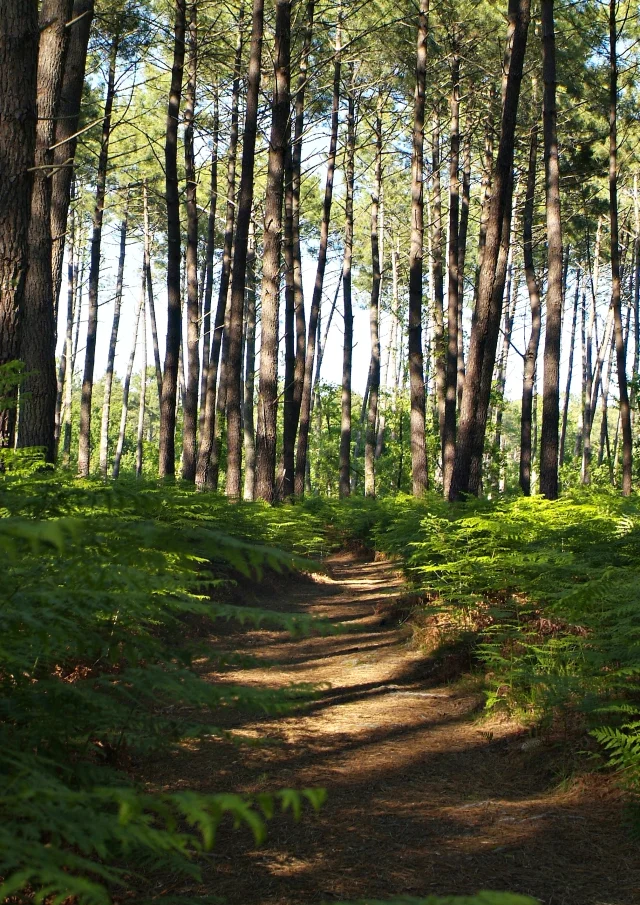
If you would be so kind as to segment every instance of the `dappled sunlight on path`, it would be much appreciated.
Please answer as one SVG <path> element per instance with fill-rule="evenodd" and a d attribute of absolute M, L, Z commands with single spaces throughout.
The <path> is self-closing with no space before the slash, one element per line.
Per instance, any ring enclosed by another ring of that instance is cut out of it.
<path fill-rule="evenodd" d="M 558 767 L 564 754 L 545 745 L 527 745 L 528 736 L 512 724 L 475 720 L 483 700 L 469 683 L 441 685 L 434 662 L 412 644 L 410 630 L 396 619 L 403 583 L 388 563 L 364 562 L 346 554 L 329 560 L 329 578 L 288 580 L 264 602 L 274 609 L 308 613 L 345 626 L 342 633 L 293 640 L 278 631 L 234 630 L 223 639 L 228 647 L 249 652 L 258 659 L 258 667 L 221 674 L 216 680 L 273 687 L 306 682 L 320 687 L 316 698 L 302 711 L 277 718 L 235 717 L 231 728 L 246 736 L 273 739 L 269 746 L 237 748 L 212 740 L 178 754 L 157 779 L 170 787 L 185 785 L 209 792 L 231 788 L 252 793 L 288 787 L 325 786 L 330 797 L 319 815 L 307 814 L 298 825 L 287 817 L 273 820 L 265 846 L 255 850 L 245 835 L 224 832 L 205 870 L 206 885 L 188 892 L 224 896 L 231 905 L 299 905 L 358 898 L 474 892 L 485 887 L 532 894 L 548 905 L 636 905 L 640 900 L 640 862 L 635 845 L 621 824 L 622 807 L 607 781 L 593 778 L 568 783 L 560 792 Z"/>

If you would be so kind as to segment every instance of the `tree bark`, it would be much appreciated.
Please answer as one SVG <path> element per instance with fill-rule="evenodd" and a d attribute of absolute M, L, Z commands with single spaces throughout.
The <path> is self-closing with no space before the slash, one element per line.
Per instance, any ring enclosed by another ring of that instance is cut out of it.
<path fill-rule="evenodd" d="M 57 310 L 62 278 L 64 250 L 77 144 L 88 47 L 94 12 L 94 0 L 74 0 L 61 91 L 56 113 L 53 159 L 55 168 L 51 177 L 52 191 L 51 214 L 53 296 L 55 310 Z"/>
<path fill-rule="evenodd" d="M 425 435 L 425 386 L 422 343 L 422 319 L 423 297 L 422 286 L 424 242 L 424 137 L 425 93 L 429 15 L 429 0 L 420 0 L 418 23 L 412 157 L 411 208 L 411 232 L 409 266 L 409 306 L 408 345 L 411 413 L 410 418 L 410 437 L 412 468 L 412 487 L 414 496 L 420 497 L 429 489 Z"/>
<path fill-rule="evenodd" d="M 462 177 L 462 190 L 459 233 L 458 274 L 458 324 L 457 401 L 458 409 L 460 408 L 464 383 L 465 369 L 463 322 L 464 302 L 464 282 L 470 205 L 471 183 L 471 137 L 468 125 L 464 141 Z"/>
<path fill-rule="evenodd" d="M 219 99 L 217 83 L 214 89 L 214 106 L 213 137 L 211 161 L 211 189 L 210 193 L 204 277 L 203 316 L 203 331 L 199 428 L 199 443 L 201 445 L 206 411 L 206 399 L 207 377 L 211 353 L 211 308 L 213 292 L 213 274 L 218 187 L 218 160 L 220 124 L 219 119 Z"/>
<path fill-rule="evenodd" d="M 576 274 L 576 280 L 571 334 L 566 389 L 563 408 L 559 453 L 559 464 L 560 468 L 564 464 L 570 395 L 573 372 L 573 367 L 577 326 L 578 311 L 580 295 L 581 271 L 578 267 Z"/>
<path fill-rule="evenodd" d="M 159 405 L 161 405 L 162 395 L 162 384 L 163 380 L 156 321 L 151 260 L 151 240 L 149 220 L 147 180 L 143 181 L 143 207 L 144 251 L 146 262 L 146 279 L 148 308 L 151 330 Z"/>
<path fill-rule="evenodd" d="M 460 292 L 458 267 L 459 263 L 459 223 L 460 201 L 459 172 L 460 142 L 459 124 L 460 120 L 460 59 L 457 47 L 457 40 L 454 35 L 453 42 L 451 67 L 450 130 L 449 217 L 447 337 L 445 380 L 445 408 L 442 440 L 443 488 L 445 499 L 448 498 L 455 456 L 456 432 L 456 414 L 458 371 L 458 331 Z"/>
<path fill-rule="evenodd" d="M 632 485 L 633 441 L 626 369 L 626 351 L 621 310 L 621 282 L 618 214 L 617 179 L 617 110 L 618 88 L 616 0 L 610 0 L 609 23 L 610 53 L 610 87 L 609 146 L 609 183 L 611 238 L 612 304 L 614 319 L 616 361 L 618 376 L 620 415 L 622 434 L 622 491 L 625 496 L 631 495 Z"/>
<path fill-rule="evenodd" d="M 482 391 L 481 380 L 485 356 L 492 367 L 495 357 L 501 307 L 494 304 L 494 293 L 504 228 L 510 221 L 510 205 L 513 181 L 513 163 L 517 112 L 530 17 L 530 0 L 509 0 L 510 37 L 512 36 L 508 73 L 505 78 L 505 86 L 498 154 L 493 181 L 490 212 L 487 227 L 487 237 L 479 281 L 476 319 L 472 330 L 459 424 L 456 453 L 449 497 L 453 501 L 465 495 L 469 490 L 472 458 L 484 433 L 488 400 Z"/>
<path fill-rule="evenodd" d="M 100 472 L 103 477 L 107 477 L 108 463 L 108 439 L 112 390 L 115 360 L 121 309 L 128 224 L 128 198 L 120 230 L 120 248 L 112 328 L 108 353 L 107 366 L 104 381 L 104 395 L 101 425 L 99 463 Z"/>
<path fill-rule="evenodd" d="M 250 501 L 255 499 L 256 469 L 256 457 L 254 413 L 255 369 L 256 347 L 256 281 L 255 266 L 256 260 L 254 227 L 252 222 L 250 227 L 247 266 L 246 344 L 245 342 L 246 356 L 244 390 L 244 409 L 243 416 L 245 463 L 244 490 L 244 499 Z"/>
<path fill-rule="evenodd" d="M 341 62 L 341 22 L 339 18 L 336 30 L 330 143 L 327 164 L 327 170 L 316 274 L 309 318 L 304 378 L 301 403 L 295 477 L 295 493 L 299 498 L 304 495 L 308 453 L 313 382 L 313 371 L 316 349 L 316 338 L 328 251 L 328 244 L 337 149 L 339 117 Z"/>
<path fill-rule="evenodd" d="M 559 376 L 563 297 L 563 260 L 557 127 L 555 30 L 554 21 L 554 0 L 541 0 L 542 34 L 542 56 L 544 85 L 543 104 L 543 123 L 546 199 L 546 216 L 548 267 L 546 301 L 546 322 L 544 356 L 543 400 L 541 442 L 540 479 L 540 492 L 548 499 L 556 499 L 559 491 L 558 475 L 559 447 L 560 396 Z"/>
<path fill-rule="evenodd" d="M 445 337 L 444 304 L 444 273 L 443 254 L 441 152 L 440 116 L 438 110 L 434 115 L 432 134 L 432 204 L 431 245 L 433 292 L 433 324 L 435 383 L 441 451 L 444 435 L 445 401 L 446 393 L 446 359 L 447 355 Z"/>
<path fill-rule="evenodd" d="M 242 452 L 242 420 L 241 415 L 242 327 L 246 278 L 248 238 L 253 203 L 255 150 L 258 120 L 258 111 L 263 34 L 264 0 L 254 0 L 251 46 L 246 98 L 246 107 L 240 187 L 238 201 L 236 235 L 231 284 L 229 351 L 226 386 L 227 420 L 227 474 L 226 493 L 230 499 L 239 499 L 241 492 Z"/>
<path fill-rule="evenodd" d="M 111 43 L 102 135 L 98 165 L 92 235 L 88 293 L 89 303 L 87 336 L 81 400 L 79 440 L 78 474 L 82 476 L 88 476 L 90 469 L 91 443 L 91 411 L 94 375 L 97 327 L 98 323 L 98 299 L 100 275 L 102 232 L 103 225 L 112 113 L 115 90 L 116 67 L 119 45 L 119 36 L 116 32 Z"/>
<path fill-rule="evenodd" d="M 369 393 L 365 445 L 365 496 L 375 496 L 376 491 L 375 480 L 375 453 L 377 438 L 376 430 L 381 369 L 379 324 L 382 271 L 380 257 L 380 238 L 379 223 L 383 173 L 382 168 L 382 136 L 381 95 L 379 95 L 375 129 L 376 140 L 375 171 L 371 208 L 371 228 L 370 233 L 372 264 L 372 286 L 370 299 L 369 316 L 371 351 L 369 374 Z"/>
<path fill-rule="evenodd" d="M 172 479 L 175 475 L 175 438 L 178 377 L 178 360 L 180 352 L 181 326 L 181 245 L 180 206 L 177 163 L 178 129 L 185 55 L 186 0 L 175 0 L 175 20 L 173 62 L 167 116 L 165 146 L 165 175 L 167 218 L 167 293 L 168 297 L 166 346 L 160 412 L 159 461 L 159 477 Z"/>
<path fill-rule="evenodd" d="M 25 377 L 20 402 L 18 447 L 39 447 L 44 449 L 46 461 L 53 462 L 55 458 L 55 414 L 57 383 L 55 359 L 56 325 L 52 275 L 51 186 L 55 117 L 61 90 L 68 33 L 67 24 L 71 15 L 73 0 L 44 0 L 40 8 L 37 89 L 37 124 L 29 232 L 29 259 L 23 298 L 20 355 L 25 367 Z"/>
<path fill-rule="evenodd" d="M 146 307 L 144 299 L 144 288 L 142 294 L 143 297 L 141 315 L 142 325 L 142 348 L 141 381 L 138 416 L 136 458 L 136 477 L 141 479 L 142 475 L 144 450 L 144 427 L 146 404 L 147 372 L 147 340 L 146 317 Z"/>
<path fill-rule="evenodd" d="M 352 262 L 354 219 L 355 151 L 356 139 L 356 128 L 354 83 L 354 67 L 351 66 L 351 83 L 348 96 L 346 167 L 345 179 L 346 183 L 344 252 L 342 272 L 343 312 L 344 330 L 341 399 L 341 430 L 339 460 L 339 492 L 341 498 L 349 496 L 351 490 L 352 397 L 353 320 L 352 293 Z"/>
<path fill-rule="evenodd" d="M 196 483 L 199 487 L 216 488 L 218 479 L 218 458 L 216 448 L 216 440 L 220 427 L 217 417 L 218 405 L 218 379 L 223 333 L 226 332 L 225 345 L 228 346 L 228 325 L 227 321 L 235 220 L 236 214 L 236 171 L 239 123 L 239 108 L 243 39 L 244 6 L 241 5 L 238 18 L 231 105 L 231 116 L 227 162 L 226 216 L 219 290 L 211 344 L 211 351 L 207 372 L 206 392 L 204 402 L 204 414 L 198 451 Z"/>
<path fill-rule="evenodd" d="M 581 475 L 582 484 L 590 484 L 591 446 L 591 434 L 595 405 L 592 401 L 594 387 L 593 350 L 594 333 L 596 325 L 596 310 L 599 275 L 600 252 L 602 228 L 602 217 L 598 217 L 593 267 L 590 266 L 591 300 L 590 315 L 587 328 L 585 361 L 586 369 L 585 394 L 586 400 L 583 416 L 583 445 Z M 594 386 L 597 392 L 599 377 Z"/>
<path fill-rule="evenodd" d="M 139 326 L 145 297 L 146 285 L 146 274 L 143 267 L 139 300 L 137 304 L 134 319 L 134 325 L 131 349 L 123 386 L 123 397 L 120 426 L 112 473 L 115 480 L 119 477 L 120 468 L 126 433 L 130 387 L 134 364 Z"/>
<path fill-rule="evenodd" d="M 184 402 L 183 443 L 181 476 L 184 481 L 194 484 L 196 468 L 198 410 L 200 317 L 198 287 L 198 228 L 197 183 L 194 138 L 194 120 L 198 63 L 198 0 L 191 0 L 188 33 L 188 72 L 184 95 L 185 99 L 184 112 L 185 127 L 184 144 L 186 192 L 185 198 L 187 227 L 186 246 L 187 319 L 187 378 Z"/>
<path fill-rule="evenodd" d="M 261 299 L 261 339 L 258 419 L 256 437 L 256 496 L 270 503 L 274 500 L 277 438 L 280 267 L 281 263 L 285 159 L 290 108 L 290 56 L 291 0 L 276 0 L 276 20 L 274 54 L 274 81 L 271 132 L 269 146 L 263 241 L 263 273 Z"/>

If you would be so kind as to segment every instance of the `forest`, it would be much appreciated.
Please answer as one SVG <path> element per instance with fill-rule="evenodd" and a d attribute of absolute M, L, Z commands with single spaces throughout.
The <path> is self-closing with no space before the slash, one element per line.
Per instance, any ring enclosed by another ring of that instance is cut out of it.
<path fill-rule="evenodd" d="M 637 905 L 640 886 L 640 411 L 640 6 L 625 0 L 0 0 L 0 901 L 9 905 L 327 905 Z"/>

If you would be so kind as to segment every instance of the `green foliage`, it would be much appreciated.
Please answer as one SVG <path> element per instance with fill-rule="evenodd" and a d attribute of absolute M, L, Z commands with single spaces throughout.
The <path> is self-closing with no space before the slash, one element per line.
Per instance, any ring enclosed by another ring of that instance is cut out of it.
<path fill-rule="evenodd" d="M 220 499 L 191 491 L 123 482 L 116 487 L 13 474 L 0 485 L 0 554 L 3 564 L 0 604 L 0 843 L 0 899 L 29 890 L 37 902 L 64 902 L 70 895 L 89 905 L 107 903 L 115 886 L 143 890 L 148 871 L 159 864 L 197 877 L 197 855 L 211 848 L 221 823 L 248 827 L 257 842 L 264 838 L 266 821 L 285 809 L 300 817 L 304 800 L 316 809 L 324 800 L 321 790 L 286 791 L 253 799 L 232 794 L 158 793 L 138 787 L 123 769 L 126 764 L 168 749 L 185 739 L 225 735 L 216 725 L 216 713 L 238 707 L 272 713 L 286 711 L 308 698 L 313 690 L 300 686 L 280 692 L 212 682 L 201 676 L 225 669 L 230 656 L 202 644 L 192 626 L 218 618 L 309 632 L 310 620 L 231 602 L 225 591 L 237 570 L 253 575 L 265 568 L 282 571 L 301 565 L 298 554 L 317 547 L 313 518 L 306 532 L 287 524 L 276 525 L 268 507 L 232 507 Z M 294 553 L 264 546 L 276 537 Z"/>

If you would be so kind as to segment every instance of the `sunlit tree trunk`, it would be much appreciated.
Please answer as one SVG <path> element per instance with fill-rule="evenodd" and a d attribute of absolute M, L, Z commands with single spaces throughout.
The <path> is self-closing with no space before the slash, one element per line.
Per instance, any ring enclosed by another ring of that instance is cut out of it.
<path fill-rule="evenodd" d="M 431 244 L 433 291 L 433 323 L 435 382 L 439 429 L 442 449 L 442 442 L 444 435 L 445 402 L 446 390 L 446 355 L 444 306 L 443 228 L 441 172 L 441 141 L 439 112 L 435 112 L 431 136 L 432 148 L 432 206 Z"/>
<path fill-rule="evenodd" d="M 618 216 L 617 163 L 618 146 L 617 139 L 617 110 L 618 88 L 616 0 L 610 0 L 609 22 L 610 60 L 609 173 L 611 240 L 612 304 L 614 316 L 614 329 L 619 392 L 620 416 L 622 436 L 622 491 L 625 496 L 631 495 L 632 485 L 633 442 L 626 368 L 626 350 L 622 320 L 621 305 L 621 284 Z"/>
<path fill-rule="evenodd" d="M 244 407 L 243 416 L 244 438 L 245 467 L 244 486 L 244 500 L 255 500 L 256 467 L 256 460 L 254 412 L 255 370 L 256 348 L 256 276 L 255 271 L 256 259 L 254 226 L 250 225 L 247 265 L 246 344 L 245 342 L 246 357 L 244 389 Z"/>
<path fill-rule="evenodd" d="M 344 252 L 342 275 L 343 313 L 344 329 L 342 371 L 340 459 L 339 493 L 342 498 L 350 495 L 351 489 L 352 396 L 353 321 L 352 292 L 352 263 L 354 216 L 355 145 L 356 139 L 355 102 L 353 79 L 354 70 L 352 65 L 351 70 L 351 85 L 348 95 L 346 171 L 345 176 L 346 186 Z"/>
<path fill-rule="evenodd" d="M 204 271 L 204 286 L 202 310 L 202 357 L 200 391 L 199 436 L 198 442 L 202 444 L 202 438 L 206 409 L 206 400 L 207 378 L 211 352 L 211 308 L 213 293 L 213 277 L 218 187 L 218 162 L 220 123 L 219 118 L 219 103 L 218 84 L 214 89 L 214 107 L 211 164 L 211 187 L 209 199 L 209 209 Z"/>
<path fill-rule="evenodd" d="M 591 305 L 586 338 L 586 349 L 585 360 L 586 370 L 585 393 L 586 401 L 583 413 L 583 444 L 581 474 L 581 480 L 583 484 L 590 484 L 591 446 L 591 435 L 594 411 L 592 400 L 594 389 L 593 349 L 594 335 L 596 324 L 596 310 L 599 276 L 600 252 L 602 228 L 602 217 L 598 217 L 594 256 L 594 263 L 590 271 L 591 293 Z M 597 394 L 598 381 L 595 384 Z"/>
<path fill-rule="evenodd" d="M 187 327 L 187 374 L 184 410 L 182 460 L 181 477 L 192 484 L 195 480 L 198 413 L 200 315 L 198 289 L 198 227 L 197 182 L 194 137 L 194 123 L 198 62 L 198 29 L 197 22 L 198 0 L 191 0 L 188 34 L 188 72 L 185 90 L 185 107 L 184 111 L 185 129 L 184 140 L 187 232 L 186 241 Z"/>
<path fill-rule="evenodd" d="M 141 278 L 141 287 L 139 299 L 135 311 L 131 348 L 123 385 L 123 395 L 121 416 L 119 432 L 112 473 L 114 479 L 118 479 L 125 440 L 129 405 L 129 397 L 132 374 L 134 365 L 141 314 L 144 304 L 146 289 L 146 273 L 143 266 Z"/>
<path fill-rule="evenodd" d="M 102 411 L 99 458 L 99 466 L 101 475 L 106 478 L 108 467 L 108 438 L 110 419 L 111 400 L 115 360 L 121 310 L 128 225 L 128 198 L 120 230 L 120 250 L 118 264 L 116 291 L 114 302 L 114 310 L 104 383 L 104 395 Z"/>
<path fill-rule="evenodd" d="M 471 336 L 459 423 L 455 462 L 449 497 L 453 501 L 467 493 L 470 486 L 472 457 L 481 455 L 489 400 L 482 379 L 485 357 L 492 370 L 497 346 L 501 305 L 495 305 L 494 292 L 504 230 L 508 229 L 513 181 L 513 163 L 518 104 L 530 17 L 530 0 L 509 0 L 510 59 L 506 76 L 498 153 L 494 175 L 486 242 L 479 281 L 476 315 Z"/>
<path fill-rule="evenodd" d="M 573 372 L 573 365 L 574 359 L 578 312 L 580 296 L 581 270 L 578 268 L 576 272 L 575 281 L 575 288 L 569 357 L 566 388 L 563 408 L 560 440 L 559 457 L 559 466 L 564 465 L 570 395 Z"/>
<path fill-rule="evenodd" d="M 542 425 L 541 434 L 540 491 L 547 499 L 556 499 L 559 491 L 558 476 L 559 447 L 560 395 L 559 375 L 563 296 L 563 260 L 558 147 L 557 134 L 555 28 L 554 21 L 554 0 L 541 0 L 542 32 L 542 59 L 544 84 L 543 107 L 543 123 L 546 199 L 546 218 L 548 263 L 547 276 Z"/>
<path fill-rule="evenodd" d="M 375 171 L 371 208 L 371 228 L 370 233 L 372 264 L 372 285 L 369 310 L 371 353 L 369 373 L 369 394 L 366 429 L 365 452 L 365 496 L 375 496 L 375 453 L 377 436 L 376 431 L 381 370 L 380 353 L 380 337 L 379 333 L 381 281 L 380 242 L 379 220 L 380 214 L 380 201 L 382 189 L 382 155 L 383 151 L 382 138 L 381 97 L 379 96 L 375 130 L 376 138 Z"/>
<path fill-rule="evenodd" d="M 181 295 L 181 244 L 180 205 L 177 164 L 179 119 L 185 54 L 186 10 L 186 0 L 175 0 L 174 17 L 174 48 L 167 116 L 165 144 L 165 182 L 167 217 L 167 328 L 160 415 L 159 458 L 159 474 L 161 478 L 173 478 L 175 474 L 175 443 L 176 413 L 182 312 Z"/>
<path fill-rule="evenodd" d="M 239 499 L 241 492 L 242 450 L 243 446 L 241 409 L 242 327 L 246 281 L 246 267 L 249 231 L 253 201 L 255 150 L 258 121 L 258 113 L 263 34 L 264 0 L 254 0 L 251 46 L 245 106 L 245 123 L 240 186 L 238 199 L 235 247 L 233 258 L 230 310 L 228 371 L 226 383 L 227 423 L 227 472 L 226 493 L 230 499 Z"/>
<path fill-rule="evenodd" d="M 78 472 L 80 476 L 88 476 L 90 468 L 91 444 L 91 415 L 98 319 L 98 300 L 100 276 L 102 237 L 103 226 L 112 113 L 115 90 L 116 65 L 119 46 L 119 36 L 117 32 L 112 41 L 110 52 L 109 66 L 100 152 L 98 165 L 92 233 L 88 294 L 88 323 L 84 370 L 82 386 L 79 435 Z"/>
<path fill-rule="evenodd" d="M 263 273 L 261 299 L 261 340 L 258 417 L 256 436 L 256 496 L 269 502 L 274 500 L 277 438 L 280 268 L 281 262 L 285 158 L 287 145 L 290 104 L 290 56 L 291 0 L 276 0 L 275 46 L 273 55 L 275 72 L 272 105 L 272 119 L 269 146 L 267 184 L 265 203 L 263 244 Z"/>
<path fill-rule="evenodd" d="M 40 37 L 38 53 L 36 142 L 29 230 L 29 259 L 23 298 L 20 355 L 26 370 L 20 399 L 18 447 L 44 447 L 46 460 L 53 463 L 55 456 L 55 411 L 57 391 L 55 356 L 56 330 L 56 313 L 53 293 L 51 215 L 51 183 L 56 111 L 61 91 L 68 34 L 67 24 L 71 16 L 73 0 L 43 0 L 40 9 Z"/>

